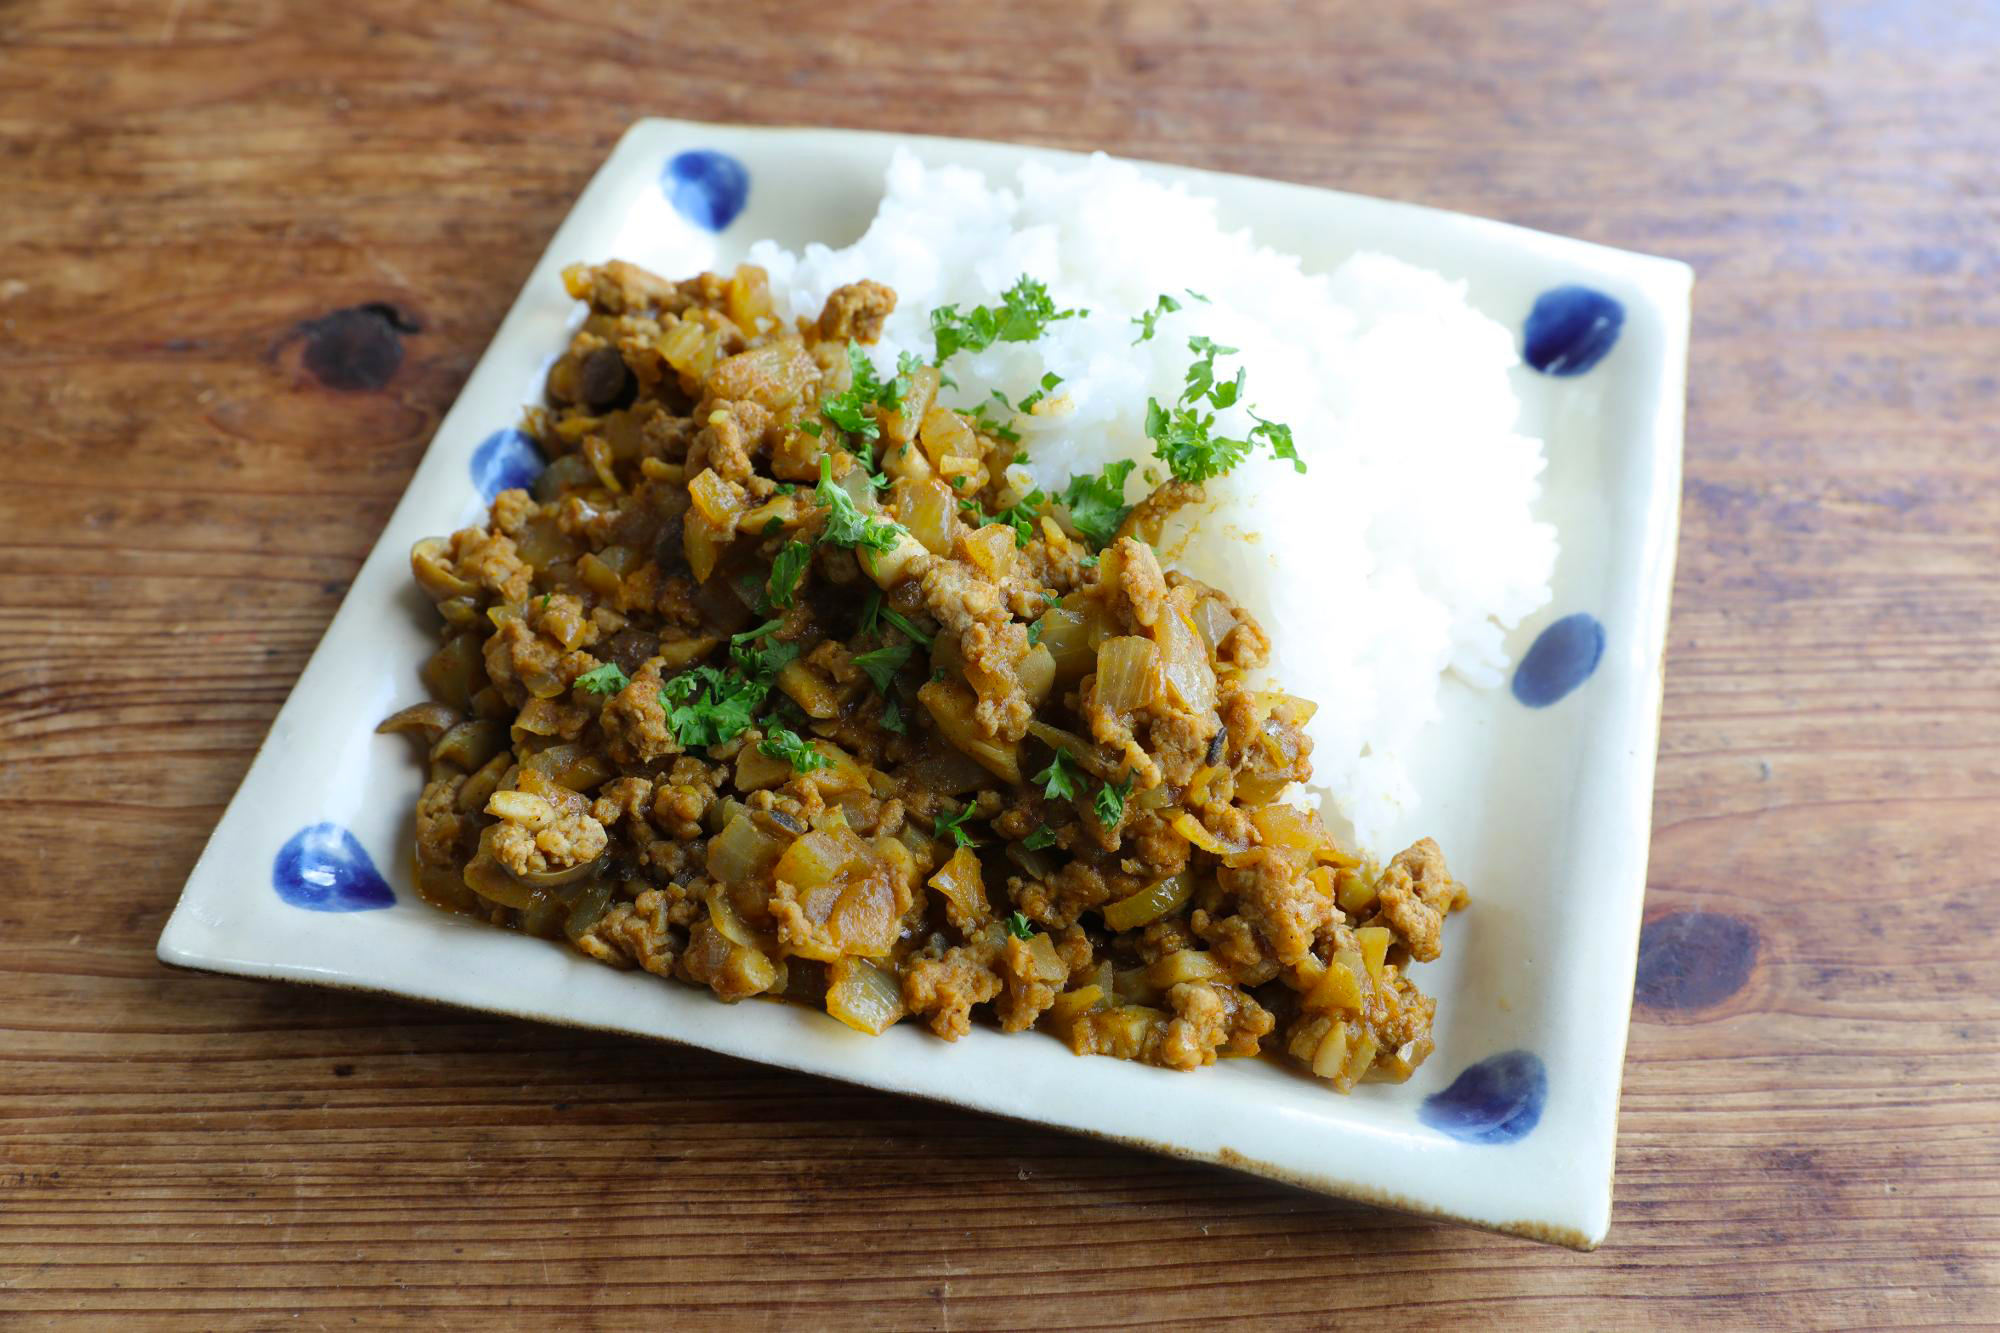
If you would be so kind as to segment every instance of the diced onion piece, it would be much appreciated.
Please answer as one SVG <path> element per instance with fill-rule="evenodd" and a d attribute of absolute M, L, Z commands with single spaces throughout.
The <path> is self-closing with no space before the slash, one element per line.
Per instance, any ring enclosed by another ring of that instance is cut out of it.
<path fill-rule="evenodd" d="M 1294 1027 L 1286 1045 L 1287 1052 L 1303 1063 L 1310 1065 L 1321 1042 L 1334 1024 L 1331 1019 L 1322 1016 L 1302 1021 Z"/>
<path fill-rule="evenodd" d="M 1056 675 L 1055 661 L 1048 648 L 1042 644 L 1035 644 L 1017 663 L 1016 674 L 1023 693 L 1031 705 L 1039 707 L 1048 697 L 1053 687 Z"/>
<path fill-rule="evenodd" d="M 1358 1081 L 1366 1074 L 1379 1050 L 1379 1040 L 1372 1031 L 1363 1030 L 1351 1044 L 1341 1076 L 1342 1083 L 1349 1086 Z"/>
<path fill-rule="evenodd" d="M 1195 627 L 1213 653 L 1236 627 L 1237 618 L 1220 599 L 1211 596 L 1202 598 L 1196 606 L 1193 621 Z"/>
<path fill-rule="evenodd" d="M 377 725 L 377 734 L 390 734 L 400 732 L 421 732 L 428 743 L 435 744 L 439 738 L 463 722 L 462 711 L 435 701 L 427 701 L 400 710 Z"/>
<path fill-rule="evenodd" d="M 610 878 L 597 878 L 585 885 L 570 906 L 563 923 L 563 933 L 572 942 L 576 941 L 602 918 L 608 908 L 614 885 Z"/>
<path fill-rule="evenodd" d="M 1017 746 L 983 734 L 974 719 L 975 698 L 969 687 L 958 681 L 930 681 L 919 690 L 919 697 L 943 736 L 958 749 L 998 776 L 1012 783 L 1021 783 L 1022 777 Z"/>
<path fill-rule="evenodd" d="M 857 551 L 864 570 L 879 588 L 888 589 L 908 580 L 919 563 L 930 554 L 921 542 L 901 527 L 895 530 L 896 544 L 886 552 L 877 551 L 872 548 L 862 548 Z"/>
<path fill-rule="evenodd" d="M 801 522 L 794 495 L 779 495 L 743 513 L 736 523 L 739 533 L 762 537 L 774 520 L 784 529 L 793 529 Z"/>
<path fill-rule="evenodd" d="M 851 832 L 812 830 L 797 838 L 778 860 L 773 871 L 775 877 L 799 888 L 809 889 L 842 882 L 852 874 L 867 869 L 866 849 Z"/>
<path fill-rule="evenodd" d="M 940 869 L 928 880 L 929 886 L 947 900 L 949 920 L 956 928 L 969 934 L 978 926 L 990 920 L 992 913 L 983 884 L 980 862 L 969 848 L 959 847 Z"/>
<path fill-rule="evenodd" d="M 891 494 L 895 509 L 903 526 L 932 554 L 940 556 L 948 555 L 952 549 L 955 532 L 955 503 L 948 487 L 935 479 L 906 479 L 895 482 Z"/>
<path fill-rule="evenodd" d="M 765 755 L 759 746 L 746 744 L 739 749 L 735 763 L 735 785 L 739 791 L 751 791 L 772 788 L 783 784 L 794 776 L 793 764 L 787 759 Z"/>
<path fill-rule="evenodd" d="M 1358 954 L 1335 956 L 1303 1003 L 1309 1012 L 1330 1012 L 1336 1009 L 1358 1014 L 1364 1006 L 1364 997 L 1359 977 L 1363 966 Z"/>
<path fill-rule="evenodd" d="M 1051 653 L 1057 676 L 1064 684 L 1072 684 L 1093 669 L 1096 659 L 1093 645 L 1089 642 L 1088 621 L 1083 612 L 1061 605 L 1049 608 L 1040 618 L 1039 644 Z"/>
<path fill-rule="evenodd" d="M 757 826 L 747 815 L 738 814 L 709 842 L 706 855 L 706 868 L 711 878 L 722 884 L 744 883 L 764 877 L 777 861 L 784 849 L 783 843 Z"/>
<path fill-rule="evenodd" d="M 1029 953 L 1032 973 L 1036 980 L 1047 983 L 1061 983 L 1067 980 L 1068 968 L 1058 952 L 1050 935 L 1044 932 L 1037 932 L 1030 937 L 1025 946 Z"/>
<path fill-rule="evenodd" d="M 1192 845 L 1212 854 L 1220 855 L 1229 849 L 1190 813 L 1184 811 L 1175 815 L 1170 825 Z"/>
<path fill-rule="evenodd" d="M 1122 757 L 1076 733 L 1038 721 L 1031 720 L 1028 725 L 1029 734 L 1042 742 L 1051 749 L 1067 751 L 1070 758 L 1086 771 L 1101 780 L 1114 780 L 1122 769 Z"/>
<path fill-rule="evenodd" d="M 1113 713 L 1126 713 L 1149 705 L 1158 697 L 1160 690 L 1160 652 L 1152 640 L 1136 636 L 1117 636 L 1104 641 L 1098 650 L 1095 698 L 1099 706 Z"/>
<path fill-rule="evenodd" d="M 825 1000 L 826 1012 L 851 1028 L 869 1035 L 879 1035 L 899 1020 L 904 1012 L 900 985 L 894 977 L 865 959 L 843 956 L 833 961 L 829 969 L 829 980 Z"/>
<path fill-rule="evenodd" d="M 923 450 L 934 468 L 947 456 L 967 457 L 976 456 L 979 447 L 976 434 L 958 413 L 946 407 L 934 405 L 921 417 L 919 434 Z"/>
<path fill-rule="evenodd" d="M 1160 649 L 1163 675 L 1169 697 L 1184 711 L 1206 716 L 1214 709 L 1216 701 L 1216 683 L 1207 648 L 1191 620 L 1186 604 L 1194 590 L 1184 585 L 1175 590 L 1152 629 Z"/>
<path fill-rule="evenodd" d="M 427 538 L 416 542 L 411 551 L 411 563 L 414 576 L 421 589 L 436 602 L 456 597 L 476 596 L 479 590 L 477 585 L 459 577 L 451 568 L 448 543 L 442 538 Z"/>
<path fill-rule="evenodd" d="M 457 709 L 468 707 L 473 694 L 486 685 L 481 635 L 472 631 L 455 635 L 427 661 L 420 674 L 432 696 Z"/>
<path fill-rule="evenodd" d="M 1366 913 L 1376 902 L 1376 890 L 1365 876 L 1353 869 L 1342 869 L 1336 877 L 1336 902 L 1340 909 L 1350 917 L 1357 917 Z"/>
<path fill-rule="evenodd" d="M 836 718 L 840 712 L 840 699 L 837 690 L 817 669 L 800 660 L 795 659 L 781 668 L 776 679 L 777 688 L 788 696 L 810 717 L 820 720 Z"/>
<path fill-rule="evenodd" d="M 1041 1021 L 1057 1032 L 1066 1033 L 1080 1016 L 1096 1008 L 1103 1000 L 1105 991 L 1097 984 L 1087 984 L 1076 989 L 1058 995 L 1048 1010 L 1044 1011 Z"/>
<path fill-rule="evenodd" d="M 1146 969 L 1144 975 L 1148 983 L 1162 990 L 1184 982 L 1209 981 L 1227 979 L 1224 970 L 1206 953 L 1188 949 L 1179 949 L 1161 958 Z"/>
<path fill-rule="evenodd" d="M 880 420 L 885 443 L 885 470 L 890 458 L 900 451 L 900 447 L 915 439 L 922 421 L 929 411 L 941 383 L 941 373 L 933 366 L 921 366 L 908 375 L 908 387 L 896 411 L 882 413 Z M 906 456 L 915 456 L 918 451 L 912 450 Z"/>
<path fill-rule="evenodd" d="M 767 272 L 756 265 L 738 265 L 726 289 L 724 311 L 737 326 L 747 334 L 756 334 L 758 322 L 773 313 Z"/>
<path fill-rule="evenodd" d="M 523 768 L 545 776 L 571 791 L 587 791 L 600 785 L 617 773 L 607 759 L 581 743 L 564 743 L 550 746 L 523 759 Z"/>
<path fill-rule="evenodd" d="M 1379 982 L 1392 934 L 1388 928 L 1379 926 L 1364 926 L 1356 929 L 1354 933 L 1369 979 Z"/>
<path fill-rule="evenodd" d="M 1012 571 L 1017 556 L 1013 528 L 1000 524 L 988 524 L 965 535 L 961 540 L 964 556 L 966 560 L 996 582 L 1004 580 Z"/>
<path fill-rule="evenodd" d="M 1345 1024 L 1336 1022 L 1330 1025 L 1312 1053 L 1311 1060 L 1312 1073 L 1321 1078 L 1334 1079 L 1341 1075 L 1349 1055 L 1349 1030 Z"/>
<path fill-rule="evenodd" d="M 1177 910 L 1187 902 L 1192 892 L 1192 879 L 1187 873 L 1183 872 L 1156 882 L 1125 898 L 1104 906 L 1102 913 L 1105 924 L 1113 930 L 1122 931 L 1145 925 Z"/>
<path fill-rule="evenodd" d="M 440 737 L 432 748 L 429 758 L 434 762 L 441 761 L 453 764 L 468 772 L 476 771 L 508 745 L 508 730 L 498 722 L 490 719 L 458 723 Z"/>

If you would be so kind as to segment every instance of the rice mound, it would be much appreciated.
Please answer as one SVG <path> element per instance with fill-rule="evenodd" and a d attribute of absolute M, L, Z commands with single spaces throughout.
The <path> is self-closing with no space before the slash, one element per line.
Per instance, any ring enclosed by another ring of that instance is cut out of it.
<path fill-rule="evenodd" d="M 1436 713 L 1444 672 L 1488 688 L 1504 677 L 1503 633 L 1549 600 L 1557 534 L 1532 515 L 1544 462 L 1541 440 L 1520 434 L 1509 371 L 1519 361 L 1510 331 L 1468 305 L 1463 284 L 1377 253 L 1356 253 L 1327 274 L 1218 226 L 1213 200 L 1147 179 L 1134 166 L 1099 155 L 1073 169 L 1026 164 L 1010 189 L 961 166 L 929 167 L 900 151 L 889 166 L 882 204 L 863 238 L 841 250 L 810 244 L 801 256 L 765 240 L 747 258 L 767 269 L 780 310 L 810 317 L 835 287 L 869 277 L 894 287 L 900 300 L 871 355 L 886 373 L 904 350 L 931 359 L 930 310 L 944 304 L 994 304 L 1022 273 L 1043 282 L 1057 305 L 1089 314 L 1052 323 L 1041 339 L 952 357 L 945 401 L 970 409 L 995 390 L 1018 402 L 1051 370 L 1064 380 L 1048 400 L 1015 421 L 1035 484 L 1051 491 L 1122 458 L 1140 462 L 1126 499 L 1143 496 L 1145 469 L 1162 474 L 1142 429 L 1148 395 L 1168 405 L 1181 393 L 1193 334 L 1239 350 L 1217 362 L 1218 381 L 1246 368 L 1244 402 L 1218 413 L 1217 432 L 1243 438 L 1257 415 L 1291 425 L 1306 473 L 1260 450 L 1171 523 L 1160 546 L 1166 562 L 1229 593 L 1258 616 L 1272 640 L 1271 678 L 1320 706 L 1312 722 L 1314 782 L 1328 818 L 1343 816 L 1369 851 L 1416 799 L 1400 756 Z M 1164 293 L 1181 302 L 1142 344 L 1134 320 Z"/>

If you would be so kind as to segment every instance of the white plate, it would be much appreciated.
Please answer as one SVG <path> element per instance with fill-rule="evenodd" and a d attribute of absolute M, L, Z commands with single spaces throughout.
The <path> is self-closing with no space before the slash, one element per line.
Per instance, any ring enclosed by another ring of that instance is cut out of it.
<path fill-rule="evenodd" d="M 894 147 L 1008 177 L 1021 162 L 1073 155 L 1018 146 L 861 133 L 642 121 L 625 135 L 554 238 L 453 408 L 206 848 L 158 945 L 162 961 L 228 973 L 358 987 L 500 1013 L 624 1031 L 1117 1139 L 1350 1197 L 1580 1247 L 1596 1245 L 1608 1226 L 1616 1115 L 1645 875 L 1665 629 L 1677 523 L 1690 272 L 1685 266 L 1467 217 L 1292 185 L 1164 166 L 1144 169 L 1219 199 L 1222 220 L 1326 270 L 1355 248 L 1377 249 L 1465 280 L 1475 305 L 1514 329 L 1553 372 L 1516 371 L 1526 430 L 1546 437 L 1550 462 L 1540 515 L 1559 524 L 1562 547 L 1551 606 L 1512 636 L 1520 671 L 1508 687 L 1480 692 L 1453 683 L 1412 771 L 1424 800 L 1411 831 L 1436 834 L 1475 899 L 1447 933 L 1445 957 L 1416 976 L 1440 1002 L 1436 1054 L 1404 1085 L 1364 1085 L 1348 1097 L 1272 1063 L 1234 1060 L 1190 1076 L 1071 1053 L 1054 1038 L 980 1030 L 952 1045 L 911 1024 L 870 1040 L 808 1009 L 767 1002 L 724 1006 L 703 990 L 603 967 L 562 947 L 452 917 L 417 900 L 410 885 L 411 808 L 422 779 L 406 739 L 374 735 L 376 721 L 423 696 L 416 668 L 435 647 L 434 616 L 408 574 L 411 543 L 477 519 L 489 492 L 531 463 L 515 427 L 580 312 L 558 280 L 563 264 L 622 256 L 672 276 L 732 265 L 754 237 L 847 244 L 866 226 Z"/>

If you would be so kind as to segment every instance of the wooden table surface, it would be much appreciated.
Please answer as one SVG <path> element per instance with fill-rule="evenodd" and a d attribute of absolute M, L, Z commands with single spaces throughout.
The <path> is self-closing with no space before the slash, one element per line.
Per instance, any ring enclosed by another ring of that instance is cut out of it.
<path fill-rule="evenodd" d="M 597 4 L 14 3 L 0 8 L 0 409 L 8 476 L 0 518 L 0 1323 L 121 1326 L 876 1326 L 1319 1325 L 1372 1311 L 1429 1324 L 1907 1326 L 2000 1321 L 2000 505 L 2000 8 L 1970 0 L 1422 0 L 1418 3 Z M 554 227 L 623 126 L 645 114 L 929 131 L 1108 150 L 1409 199 L 1689 260 L 1698 270 L 1685 497 L 1648 901 L 1608 1243 L 1589 1256 L 1439 1225 L 1047 1132 L 686 1051 L 335 993 L 168 972 L 152 949 L 184 876 L 446 409 Z"/>

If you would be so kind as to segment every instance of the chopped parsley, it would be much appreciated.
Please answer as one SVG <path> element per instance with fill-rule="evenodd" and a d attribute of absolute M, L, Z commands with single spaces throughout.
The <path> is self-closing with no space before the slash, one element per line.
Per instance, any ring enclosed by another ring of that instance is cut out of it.
<path fill-rule="evenodd" d="M 795 540 L 788 542 L 779 552 L 774 561 L 766 586 L 763 600 L 766 607 L 788 608 L 793 605 L 800 581 L 810 560 L 811 548 L 807 543 Z"/>
<path fill-rule="evenodd" d="M 795 772 L 802 774 L 831 766 L 831 760 L 795 732 L 781 726 L 773 725 L 759 745 L 760 752 L 767 756 L 789 761 Z"/>
<path fill-rule="evenodd" d="M 826 522 L 820 536 L 821 542 L 851 548 L 864 548 L 886 553 L 895 548 L 901 530 L 895 523 L 871 517 L 863 513 L 849 494 L 832 480 L 830 455 L 822 455 L 820 462 L 821 479 L 815 493 L 819 505 L 827 511 Z"/>
<path fill-rule="evenodd" d="M 897 701 L 893 694 L 885 695 L 885 700 L 878 718 L 879 724 L 890 731 L 903 735 L 906 731 L 906 726 Z"/>
<path fill-rule="evenodd" d="M 1023 846 L 1030 850 L 1039 850 L 1048 848 L 1056 843 L 1056 833 L 1046 824 L 1041 824 L 1023 840 Z"/>
<path fill-rule="evenodd" d="M 912 650 L 910 642 L 902 642 L 893 645 L 854 655 L 851 661 L 868 675 L 878 692 L 888 694 L 897 672 L 910 660 Z"/>
<path fill-rule="evenodd" d="M 870 360 L 857 343 L 850 342 L 846 350 L 852 377 L 848 388 L 821 401 L 822 413 L 848 434 L 870 441 L 879 438 L 880 429 L 871 407 L 892 411 L 900 407 L 903 396 L 910 388 L 906 373 L 884 382 Z"/>
<path fill-rule="evenodd" d="M 1009 934 L 1018 939 L 1026 940 L 1032 938 L 1034 932 L 1031 921 L 1017 909 L 1002 921 Z"/>
<path fill-rule="evenodd" d="M 964 825 L 974 815 L 973 805 L 968 804 L 953 817 L 938 813 L 933 820 L 934 836 L 941 838 L 949 837 L 957 847 L 966 848 L 981 845 L 965 831 Z"/>
<path fill-rule="evenodd" d="M 1141 334 L 1133 340 L 1133 346 L 1149 340 L 1155 335 L 1157 321 L 1165 314 L 1179 311 L 1183 308 L 1180 302 L 1169 295 L 1161 294 L 1158 298 L 1155 308 L 1133 318 L 1130 322 L 1141 326 Z"/>
<path fill-rule="evenodd" d="M 858 629 L 865 633 L 874 633 L 879 631 L 879 620 L 883 598 L 879 589 L 870 589 L 864 602 Z"/>
<path fill-rule="evenodd" d="M 748 677 L 762 680 L 766 685 L 776 672 L 798 657 L 800 650 L 797 644 L 777 641 L 759 649 L 755 644 L 783 625 L 780 619 L 772 619 L 752 629 L 733 636 L 730 641 L 730 654 L 740 670 Z"/>
<path fill-rule="evenodd" d="M 1073 477 L 1061 497 L 1077 530 L 1095 545 L 1102 546 L 1110 542 L 1131 508 L 1123 501 L 1124 485 L 1136 465 L 1131 459 L 1106 465 L 1099 475 Z"/>
<path fill-rule="evenodd" d="M 1035 529 L 1035 521 L 1049 498 L 1042 490 L 1035 489 L 1025 495 L 1014 505 L 1000 511 L 988 519 L 984 525 L 1003 524 L 1013 529 L 1017 547 L 1023 549 L 1027 548 Z"/>
<path fill-rule="evenodd" d="M 1042 771 L 1034 775 L 1031 780 L 1042 787 L 1044 795 L 1049 799 L 1073 799 L 1076 794 L 1073 763 L 1066 750 L 1058 749 L 1049 765 Z"/>
<path fill-rule="evenodd" d="M 686 749 L 706 748 L 730 740 L 750 726 L 755 713 L 768 692 L 769 682 L 702 665 L 667 680 L 660 691 L 660 700 L 678 742 Z"/>
<path fill-rule="evenodd" d="M 812 437 L 817 438 L 821 437 L 823 433 L 823 428 L 820 422 L 806 419 L 802 419 L 793 423 L 793 428 L 807 434 Z"/>
<path fill-rule="evenodd" d="M 1034 407 L 1045 399 L 1048 393 L 1063 383 L 1063 378 L 1053 372 L 1047 372 L 1041 378 L 1038 389 L 1029 393 L 1015 405 L 1020 413 L 1031 413 Z"/>
<path fill-rule="evenodd" d="M 920 630 L 909 620 L 894 610 L 885 606 L 880 611 L 881 616 L 910 639 L 928 650 L 933 645 L 933 638 Z"/>
<path fill-rule="evenodd" d="M 969 410 L 973 426 L 979 431 L 1010 444 L 1018 443 L 1021 435 L 1009 425 L 1014 408 L 997 389 L 990 394 L 991 399 L 997 401 L 1000 415 L 995 416 L 987 403 L 983 402 Z"/>
<path fill-rule="evenodd" d="M 604 695 L 614 694 L 624 689 L 630 682 L 629 677 L 617 664 L 608 662 L 578 676 L 574 683 L 576 687 L 595 694 Z"/>
<path fill-rule="evenodd" d="M 1204 408 L 1225 409 L 1241 401 L 1246 372 L 1239 367 L 1233 380 L 1216 382 L 1215 358 L 1235 354 L 1237 349 L 1219 345 L 1204 336 L 1190 337 L 1188 347 L 1196 355 L 1185 373 L 1185 387 L 1173 407 L 1163 407 L 1156 399 L 1148 398 L 1144 433 L 1154 442 L 1155 455 L 1178 481 L 1197 483 L 1225 474 L 1244 460 L 1259 441 L 1267 445 L 1275 457 L 1292 462 L 1296 472 L 1305 472 L 1289 427 L 1251 414 L 1257 424 L 1242 439 L 1214 434 L 1215 413 Z"/>
<path fill-rule="evenodd" d="M 935 362 L 940 366 L 959 350 L 980 351 L 997 342 L 1031 343 L 1042 335 L 1049 323 L 1089 313 L 1081 310 L 1058 310 L 1043 285 L 1024 274 L 1003 295 L 1000 307 L 975 306 L 963 314 L 955 304 L 933 309 L 930 317 L 935 346 Z"/>
<path fill-rule="evenodd" d="M 1136 775 L 1129 775 L 1123 783 L 1115 785 L 1107 783 L 1101 788 L 1093 802 L 1093 810 L 1099 822 L 1107 828 L 1116 826 L 1123 817 L 1127 798 L 1136 780 Z"/>
<path fill-rule="evenodd" d="M 1039 644 L 1044 628 L 1044 621 L 1039 618 L 1027 624 L 1027 641 L 1031 647 Z"/>

